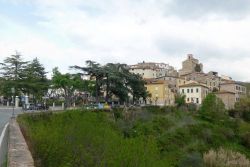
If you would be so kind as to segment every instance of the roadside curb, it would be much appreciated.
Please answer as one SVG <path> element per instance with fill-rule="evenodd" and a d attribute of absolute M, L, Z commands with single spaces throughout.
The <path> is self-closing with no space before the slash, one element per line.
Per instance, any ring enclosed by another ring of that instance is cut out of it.
<path fill-rule="evenodd" d="M 29 150 L 26 142 L 18 124 L 15 118 L 11 118 L 9 122 L 9 135 L 8 154 L 8 167 L 34 167 L 34 161 L 31 154 Z"/>

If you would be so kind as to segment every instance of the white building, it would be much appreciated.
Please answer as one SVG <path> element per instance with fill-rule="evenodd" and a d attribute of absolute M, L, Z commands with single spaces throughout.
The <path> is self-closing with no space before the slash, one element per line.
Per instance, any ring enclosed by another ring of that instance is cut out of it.
<path fill-rule="evenodd" d="M 188 103 L 201 104 L 204 99 L 209 92 L 209 88 L 206 86 L 202 84 L 196 83 L 189 83 L 191 84 L 180 85 L 180 90 L 179 88 L 180 94 L 187 96 L 185 97 L 186 99 L 186 103 Z"/>
<path fill-rule="evenodd" d="M 133 65 L 130 66 L 130 72 L 133 73 L 141 75 L 144 79 L 148 79 L 161 77 L 168 76 L 173 76 L 177 77 L 178 75 L 178 74 L 177 70 L 173 69 L 175 68 L 167 64 L 163 63 L 145 62 L 141 62 L 143 63 L 140 63 Z"/>

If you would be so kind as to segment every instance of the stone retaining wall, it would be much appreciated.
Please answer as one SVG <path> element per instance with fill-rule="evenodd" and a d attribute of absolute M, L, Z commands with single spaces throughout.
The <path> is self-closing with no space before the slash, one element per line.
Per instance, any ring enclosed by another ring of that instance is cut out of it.
<path fill-rule="evenodd" d="M 12 118 L 9 123 L 9 136 L 8 155 L 8 167 L 34 167 L 34 162 L 32 157 L 25 140 L 23 134 L 22 134 L 19 126 L 15 118 Z"/>

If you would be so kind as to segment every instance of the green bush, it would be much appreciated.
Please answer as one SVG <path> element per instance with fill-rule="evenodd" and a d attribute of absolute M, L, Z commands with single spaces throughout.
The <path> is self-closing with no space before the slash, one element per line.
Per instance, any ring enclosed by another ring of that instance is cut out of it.
<path fill-rule="evenodd" d="M 249 150 L 250 148 L 250 132 L 246 132 L 248 133 L 245 133 L 241 135 L 242 143 L 242 144 L 248 148 Z"/>
<path fill-rule="evenodd" d="M 239 119 L 235 119 L 223 114 L 222 118 L 211 121 L 207 121 L 206 116 L 213 118 L 209 112 L 203 112 L 203 117 L 196 113 L 179 111 L 180 109 L 168 107 L 159 107 L 151 106 L 140 109 L 133 109 L 126 112 L 122 109 L 116 109 L 110 112 L 106 112 L 103 110 L 73 110 L 58 114 L 48 113 L 42 113 L 26 114 L 18 116 L 18 121 L 25 137 L 26 137 L 35 160 L 37 167 L 45 167 L 58 166 L 62 167 L 101 166 L 153 166 L 185 166 L 185 164 L 192 166 L 199 166 L 201 158 L 200 154 L 207 152 L 210 148 L 217 149 L 220 147 L 226 148 L 243 153 L 250 159 L 249 142 L 249 134 L 250 128 L 249 123 Z"/>
<path fill-rule="evenodd" d="M 182 159 L 181 160 L 179 166 L 180 167 L 202 167 L 204 166 L 203 163 L 202 155 L 200 153 L 196 152 L 192 153 L 191 153 L 187 155 Z"/>
<path fill-rule="evenodd" d="M 247 111 L 243 112 L 242 116 L 245 121 L 250 122 L 250 111 Z"/>
<path fill-rule="evenodd" d="M 67 112 L 60 114 L 53 114 L 41 113 L 33 115 L 23 115 L 18 118 L 18 120 L 21 125 L 23 131 L 26 131 L 27 137 L 31 144 L 33 156 L 36 162 L 36 166 L 44 167 L 67 166 L 78 166 L 76 167 L 86 166 L 154 166 L 154 162 L 157 161 L 158 154 L 155 140 L 149 137 L 138 136 L 138 137 L 124 139 L 120 133 L 114 129 L 112 123 L 108 121 L 105 113 L 85 112 L 75 111 L 73 112 Z"/>
<path fill-rule="evenodd" d="M 142 109 L 144 111 L 155 113 L 161 113 L 161 111 L 160 106 L 143 106 Z"/>
<path fill-rule="evenodd" d="M 209 93 L 203 101 L 199 112 L 203 119 L 210 121 L 219 121 L 225 119 L 226 115 L 225 105 L 224 104 L 221 100 L 222 99 L 217 98 L 215 94 Z"/>

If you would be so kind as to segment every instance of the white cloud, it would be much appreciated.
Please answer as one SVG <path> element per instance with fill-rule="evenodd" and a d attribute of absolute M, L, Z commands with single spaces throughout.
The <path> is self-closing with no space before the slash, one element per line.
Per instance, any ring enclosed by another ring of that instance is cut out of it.
<path fill-rule="evenodd" d="M 166 6 L 170 5 L 174 1 L 152 0 L 140 0 L 136 1 L 130 0 L 107 0 L 103 1 L 95 0 L 31 0 L 11 0 L 16 4 L 20 5 L 25 4 L 32 5 L 34 9 L 33 14 L 37 19 L 34 25 L 26 24 L 20 24 L 20 22 L 15 22 L 15 18 L 10 18 L 5 15 L 0 17 L 0 22 L 3 27 L 0 31 L 0 54 L 7 56 L 13 53 L 14 50 L 18 50 L 23 53 L 26 59 L 37 57 L 45 64 L 49 71 L 53 67 L 57 66 L 65 72 L 68 70 L 68 66 L 73 65 L 84 65 L 84 61 L 90 59 L 103 63 L 112 62 L 118 62 L 131 64 L 143 61 L 153 61 L 169 63 L 174 66 L 180 68 L 182 59 L 185 59 L 185 54 L 192 53 L 201 60 L 204 65 L 206 70 L 216 70 L 221 73 L 233 76 L 235 79 L 250 80 L 250 73 L 246 69 L 250 63 L 249 56 L 250 51 L 248 46 L 249 40 L 247 37 L 250 32 L 250 21 L 247 14 L 239 20 L 221 16 L 217 17 L 220 12 L 216 9 L 216 17 L 213 17 L 209 8 L 210 17 L 195 19 L 183 19 L 182 16 L 174 12 L 170 15 L 166 15 Z M 227 70 L 226 66 L 230 66 L 230 70 Z"/>

